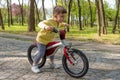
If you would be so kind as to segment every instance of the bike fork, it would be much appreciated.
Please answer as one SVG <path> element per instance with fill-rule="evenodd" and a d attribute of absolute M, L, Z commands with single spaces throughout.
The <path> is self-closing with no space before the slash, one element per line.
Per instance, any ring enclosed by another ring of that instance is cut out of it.
<path fill-rule="evenodd" d="M 70 63 L 70 64 L 74 65 L 73 61 L 70 59 L 70 54 L 67 53 L 67 48 L 64 48 L 64 54 L 67 59 Z M 71 57 L 75 60 L 74 56 L 71 55 Z"/>

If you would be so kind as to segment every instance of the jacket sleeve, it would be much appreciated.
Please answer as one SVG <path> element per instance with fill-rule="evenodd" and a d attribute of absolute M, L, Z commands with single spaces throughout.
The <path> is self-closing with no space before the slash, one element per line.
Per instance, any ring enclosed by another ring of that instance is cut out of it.
<path fill-rule="evenodd" d="M 39 23 L 38 26 L 40 28 L 44 29 L 49 25 L 45 24 L 45 21 L 44 21 L 43 21 Z"/>
<path fill-rule="evenodd" d="M 60 23 L 60 27 L 65 27 L 65 24 L 67 23 Z"/>

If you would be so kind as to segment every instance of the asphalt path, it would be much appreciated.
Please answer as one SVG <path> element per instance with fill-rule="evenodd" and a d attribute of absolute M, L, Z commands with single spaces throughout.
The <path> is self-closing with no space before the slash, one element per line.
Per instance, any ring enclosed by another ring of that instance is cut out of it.
<path fill-rule="evenodd" d="M 76 79 L 69 76 L 64 70 L 61 63 L 62 55 L 60 52 L 57 53 L 55 59 L 55 63 L 59 64 L 62 67 L 59 69 L 49 69 L 48 66 L 49 66 L 47 61 L 45 65 L 42 69 L 41 68 L 42 72 L 38 74 L 33 73 L 30 68 L 31 68 L 30 64 L 28 63 L 27 56 L 27 50 L 31 43 L 32 45 L 34 38 L 35 37 L 31 37 L 20 35 L 8 34 L 4 33 L 0 33 L 0 80 L 120 80 L 120 46 L 118 45 L 114 45 L 104 44 L 93 42 L 86 42 L 74 41 L 70 41 L 68 42 L 72 42 L 74 46 L 74 48 L 76 48 L 83 51 L 88 58 L 89 62 L 89 68 L 90 66 L 88 73 L 82 78 Z"/>

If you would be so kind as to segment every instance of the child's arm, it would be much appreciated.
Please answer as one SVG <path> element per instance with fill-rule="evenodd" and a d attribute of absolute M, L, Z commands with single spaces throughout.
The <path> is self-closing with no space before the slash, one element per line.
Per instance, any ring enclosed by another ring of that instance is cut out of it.
<path fill-rule="evenodd" d="M 45 29 L 47 26 L 44 22 L 40 22 L 38 25 L 39 28 Z"/>
<path fill-rule="evenodd" d="M 38 24 L 38 28 L 39 27 L 45 30 L 49 31 L 53 31 L 53 27 L 51 27 L 47 25 L 43 22 L 41 22 Z"/>
<path fill-rule="evenodd" d="M 61 23 L 60 27 L 65 27 L 70 28 L 70 25 L 66 23 Z"/>
<path fill-rule="evenodd" d="M 70 25 L 66 23 L 67 24 L 64 24 L 65 27 L 70 28 Z"/>

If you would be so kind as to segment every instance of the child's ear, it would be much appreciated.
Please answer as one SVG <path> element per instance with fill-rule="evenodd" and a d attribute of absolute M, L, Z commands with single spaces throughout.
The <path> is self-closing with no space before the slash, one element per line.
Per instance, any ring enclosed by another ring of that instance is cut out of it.
<path fill-rule="evenodd" d="M 57 15 L 53 16 L 56 18 L 57 18 Z"/>
<path fill-rule="evenodd" d="M 56 14 L 52 15 L 56 18 L 57 18 L 57 15 Z"/>

